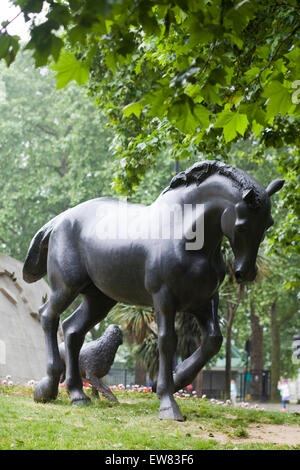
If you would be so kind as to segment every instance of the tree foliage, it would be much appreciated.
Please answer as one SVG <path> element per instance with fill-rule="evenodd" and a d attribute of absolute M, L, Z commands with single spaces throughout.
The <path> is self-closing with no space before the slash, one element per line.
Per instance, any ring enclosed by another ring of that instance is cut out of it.
<path fill-rule="evenodd" d="M 66 209 L 88 199 L 102 195 L 111 195 L 110 176 L 113 164 L 107 157 L 110 134 L 105 128 L 105 119 L 81 90 L 76 86 L 69 85 L 65 90 L 56 91 L 53 74 L 46 69 L 35 69 L 29 53 L 20 55 L 14 64 L 8 69 L 2 64 L 0 68 L 0 161 L 1 200 L 0 209 L 0 234 L 1 250 L 23 261 L 33 234 L 49 220 Z"/>
<path fill-rule="evenodd" d="M 26 47 L 32 49 L 37 66 L 46 65 L 51 57 L 55 61 L 59 87 L 74 79 L 80 83 L 87 81 L 89 71 L 93 74 L 96 62 L 102 61 L 111 74 L 134 65 L 135 83 L 146 81 L 138 76 L 145 70 L 148 81 L 148 89 L 144 83 L 137 91 L 134 101 L 124 106 L 124 116 L 133 114 L 140 118 L 141 113 L 167 120 L 196 145 L 220 139 L 225 144 L 250 131 L 257 135 L 272 125 L 277 115 L 299 117 L 298 90 L 293 90 L 299 77 L 299 13 L 296 0 L 281 2 L 240 1 L 218 0 L 214 2 L 187 0 L 161 0 L 157 2 L 149 0 L 104 0 L 100 2 L 85 0 L 15 0 L 14 4 L 20 6 L 26 20 L 31 21 L 31 38 Z M 9 37 L 4 23 L 0 40 L 1 54 L 9 63 L 18 47 L 9 44 L 17 41 L 16 37 Z M 36 23 L 34 15 L 42 10 L 43 6 L 47 9 L 45 19 L 41 24 Z M 78 52 L 77 56 L 63 49 L 70 46 Z"/>
<path fill-rule="evenodd" d="M 265 149 L 276 149 L 278 170 L 289 181 L 283 192 L 282 204 L 287 214 L 275 241 L 289 244 L 293 252 L 298 246 L 296 234 L 299 230 L 299 184 L 300 72 L 299 38 L 300 16 L 297 0 L 279 1 L 199 0 L 105 0 L 98 2 L 87 0 L 13 0 L 31 26 L 31 36 L 26 48 L 32 50 L 36 66 L 43 66 L 51 62 L 56 73 L 58 89 L 74 79 L 79 85 L 88 81 L 90 92 L 100 107 L 105 110 L 115 135 L 110 150 L 119 163 L 114 175 L 115 189 L 126 194 L 135 190 L 146 172 L 165 148 L 171 148 L 175 158 L 203 155 L 226 160 L 232 144 L 240 139 L 253 138 L 255 146 L 255 159 L 263 158 Z M 7 34 L 7 25 L 3 22 L 0 37 L 0 55 L 9 65 L 14 59 L 19 47 L 19 38 Z M 44 14 L 42 21 L 37 18 L 42 10 Z"/>

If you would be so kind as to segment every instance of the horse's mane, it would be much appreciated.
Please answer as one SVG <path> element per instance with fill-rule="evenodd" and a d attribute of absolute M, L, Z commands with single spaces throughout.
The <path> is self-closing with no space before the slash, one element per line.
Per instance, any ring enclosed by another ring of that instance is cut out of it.
<path fill-rule="evenodd" d="M 244 171 L 219 161 L 208 160 L 206 161 L 197 162 L 192 166 L 186 170 L 180 172 L 173 177 L 168 187 L 163 192 L 163 194 L 170 190 L 171 190 L 180 186 L 187 186 L 193 183 L 200 184 L 210 176 L 217 174 L 227 177 L 231 180 L 234 186 L 241 190 L 245 190 L 254 189 L 254 196 L 252 205 L 254 208 L 261 206 L 265 197 L 265 190 L 259 183 Z"/>

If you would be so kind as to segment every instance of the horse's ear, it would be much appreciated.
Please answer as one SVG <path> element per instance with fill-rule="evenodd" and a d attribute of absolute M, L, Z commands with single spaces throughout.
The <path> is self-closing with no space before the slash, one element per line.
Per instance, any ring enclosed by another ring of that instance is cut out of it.
<path fill-rule="evenodd" d="M 280 190 L 283 186 L 285 182 L 285 180 L 281 179 L 277 179 L 273 181 L 268 185 L 266 191 L 269 196 L 269 197 L 273 195 L 276 192 Z"/>
<path fill-rule="evenodd" d="M 246 190 L 243 192 L 243 196 L 242 196 L 244 201 L 249 204 L 253 203 L 253 202 L 255 198 L 255 194 L 253 188 Z"/>

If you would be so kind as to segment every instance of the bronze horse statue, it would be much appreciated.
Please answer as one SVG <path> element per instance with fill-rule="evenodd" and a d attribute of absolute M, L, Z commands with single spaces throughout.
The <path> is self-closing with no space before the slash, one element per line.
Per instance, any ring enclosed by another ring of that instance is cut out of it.
<path fill-rule="evenodd" d="M 218 290 L 225 276 L 225 268 L 220 249 L 223 236 L 229 239 L 235 258 L 235 274 L 237 282 L 254 281 L 256 274 L 256 260 L 258 249 L 266 231 L 272 224 L 270 196 L 282 187 L 284 180 L 275 180 L 265 189 L 252 177 L 241 170 L 217 161 L 196 162 L 192 167 L 175 175 L 170 184 L 151 205 L 130 204 L 113 198 L 97 198 L 78 205 L 62 213 L 43 226 L 33 238 L 24 264 L 23 275 L 25 282 L 35 282 L 47 274 L 52 291 L 50 298 L 39 310 L 47 348 L 47 375 L 39 382 L 34 395 L 35 400 L 45 402 L 56 398 L 62 367 L 57 341 L 59 317 L 80 293 L 83 298 L 81 305 L 63 323 L 66 352 L 66 384 L 72 403 L 83 404 L 91 400 L 83 393 L 78 358 L 86 333 L 104 318 L 117 302 L 154 307 L 158 326 L 159 368 L 156 391 L 160 401 L 160 419 L 184 420 L 181 412 L 173 396 L 174 392 L 191 383 L 198 372 L 220 349 L 223 340 L 218 321 Z M 201 330 L 201 346 L 173 371 L 173 362 L 177 341 L 174 325 L 176 312 L 189 312 L 195 315 Z M 195 228 L 199 220 L 203 240 L 197 245 Z M 177 229 L 176 220 L 181 220 L 181 237 L 171 232 Z M 172 228 L 168 237 L 164 235 L 167 227 Z M 129 235 L 123 227 L 129 224 Z M 184 207 L 193 208 L 184 214 Z M 175 208 L 174 213 L 170 215 L 170 208 Z M 196 206 L 204 209 L 197 212 Z"/>

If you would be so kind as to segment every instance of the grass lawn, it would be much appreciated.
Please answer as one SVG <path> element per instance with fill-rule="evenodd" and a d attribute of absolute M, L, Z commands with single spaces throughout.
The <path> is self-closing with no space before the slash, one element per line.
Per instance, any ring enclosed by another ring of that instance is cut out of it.
<path fill-rule="evenodd" d="M 284 413 L 242 409 L 210 403 L 209 401 L 195 398 L 189 398 L 179 401 L 180 407 L 186 418 L 185 422 L 162 421 L 158 419 L 159 401 L 155 394 L 134 392 L 129 394 L 124 391 L 116 392 L 120 403 L 111 403 L 106 400 L 93 398 L 91 406 L 79 407 L 71 405 L 65 391 L 61 390 L 56 401 L 45 404 L 38 404 L 33 401 L 32 390 L 27 387 L 16 387 L 0 386 L 0 450 L 16 449 L 21 450 L 79 450 L 83 449 L 100 450 L 214 450 L 234 449 L 243 450 L 253 449 L 257 450 L 268 449 L 300 449 L 300 413 Z M 286 439 L 289 432 L 292 439 Z M 270 438 L 273 432 L 274 439 Z"/>

